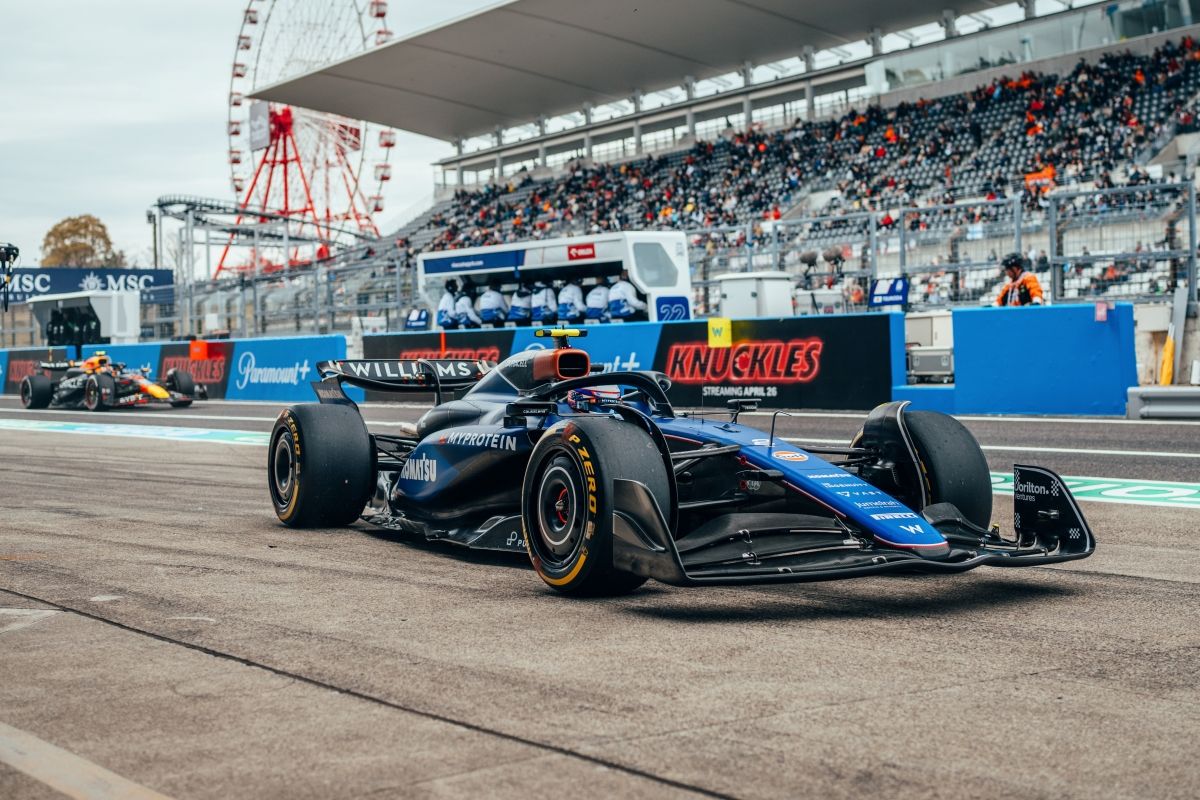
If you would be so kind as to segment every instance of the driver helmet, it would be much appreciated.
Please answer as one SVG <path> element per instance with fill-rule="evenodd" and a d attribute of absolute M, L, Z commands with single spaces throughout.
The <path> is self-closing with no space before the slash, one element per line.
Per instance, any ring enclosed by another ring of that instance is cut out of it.
<path fill-rule="evenodd" d="M 593 410 L 604 401 L 619 401 L 622 395 L 618 386 L 608 386 L 606 387 L 593 387 L 581 389 L 575 389 L 568 391 L 565 399 L 567 404 L 573 411 L 582 412 Z"/>
<path fill-rule="evenodd" d="M 84 361 L 83 368 L 87 371 L 99 371 L 109 366 L 110 360 L 106 353 L 100 350 Z"/>

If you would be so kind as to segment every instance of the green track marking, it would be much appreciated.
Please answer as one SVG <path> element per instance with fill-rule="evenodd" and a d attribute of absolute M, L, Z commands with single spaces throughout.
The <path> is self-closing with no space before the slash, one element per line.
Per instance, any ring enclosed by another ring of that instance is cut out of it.
<path fill-rule="evenodd" d="M 269 432 L 243 431 L 187 427 L 97 422 L 66 422 L 0 418 L 0 430 L 27 431 L 166 440 L 171 441 L 260 446 L 269 444 Z M 1200 483 L 1190 483 L 1112 478 L 1064 476 L 1065 483 L 1078 500 L 1164 507 L 1200 509 Z M 992 472 L 993 493 L 1000 495 L 1012 495 L 1012 473 Z"/>
<path fill-rule="evenodd" d="M 1064 476 L 1063 480 L 1077 500 L 1166 507 L 1200 509 L 1200 484 L 1163 481 L 1088 477 Z M 1012 495 L 1013 473 L 992 472 L 993 490 L 995 494 Z"/>
<path fill-rule="evenodd" d="M 11 430 L 66 433 L 71 434 L 153 439 L 176 441 L 189 441 L 225 444 L 266 446 L 269 441 L 269 432 L 260 432 L 136 424 L 64 422 L 40 420 L 8 419 L 0 418 L 0 430 Z"/>

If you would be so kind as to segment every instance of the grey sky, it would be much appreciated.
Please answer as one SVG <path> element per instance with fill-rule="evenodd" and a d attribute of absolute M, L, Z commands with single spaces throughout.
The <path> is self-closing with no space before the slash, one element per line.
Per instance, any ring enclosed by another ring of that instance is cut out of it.
<path fill-rule="evenodd" d="M 39 264 L 41 240 L 50 226 L 63 217 L 93 212 L 108 226 L 116 247 L 146 264 L 152 237 L 144 213 L 157 197 L 168 193 L 232 198 L 227 160 L 226 113 L 230 71 L 245 0 L 63 0 L 33 3 L 0 0 L 0 233 L 0 239 L 20 246 L 23 266 Z M 394 171 L 382 223 L 432 194 L 431 162 L 451 153 L 450 145 L 401 132 L 393 159 Z M 491 4 L 481 0 L 391 0 L 388 16 L 389 27 L 400 36 Z"/>

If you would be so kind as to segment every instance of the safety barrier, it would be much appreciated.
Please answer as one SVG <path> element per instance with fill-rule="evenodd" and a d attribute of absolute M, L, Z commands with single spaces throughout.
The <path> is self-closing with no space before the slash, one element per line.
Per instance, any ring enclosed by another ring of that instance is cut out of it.
<path fill-rule="evenodd" d="M 758 398 L 765 408 L 869 409 L 891 398 L 892 386 L 903 379 L 903 317 L 897 314 L 857 314 L 732 321 L 731 347 L 709 348 L 709 326 L 722 324 L 717 320 L 589 326 L 587 339 L 579 343 L 604 370 L 655 369 L 672 379 L 671 400 L 690 407 L 723 406 L 729 398 Z M 547 347 L 546 339 L 536 339 L 531 328 L 507 328 L 448 332 L 383 334 L 363 336 L 366 358 L 454 357 L 498 360 L 516 352 Z"/>
<path fill-rule="evenodd" d="M 962 414 L 991 413 L 1124 415 L 1128 388 L 1136 385 L 1132 306 L 1120 303 L 1100 318 L 1094 307 L 1077 305 L 1013 309 L 957 309 L 953 313 L 956 384 L 945 386 L 905 386 L 903 317 L 899 314 L 852 314 L 733 321 L 730 348 L 709 348 L 709 327 L 715 320 L 666 323 L 638 323 L 588 326 L 588 338 L 580 343 L 603 370 L 652 369 L 666 373 L 672 380 L 671 400 L 685 407 L 723 407 L 729 398 L 758 398 L 764 408 L 867 409 L 891 399 L 910 399 L 915 407 Z M 317 362 L 346 356 L 346 341 L 341 335 L 208 341 L 199 354 L 188 341 L 84 348 L 87 355 L 100 348 L 130 365 L 147 366 L 158 376 L 173 368 L 186 369 L 207 386 L 213 399 L 309 401 Z M 366 358 L 462 357 L 498 361 L 513 353 L 547 346 L 529 327 L 465 331 L 379 334 L 362 337 Z M 21 379 L 43 360 L 67 358 L 63 348 L 0 351 L 0 380 L 6 393 L 17 393 Z"/>
<path fill-rule="evenodd" d="M 1168 386 L 1138 387 L 1128 388 L 1128 400 L 1127 415 L 1128 419 L 1200 419 L 1200 386 Z"/>
<path fill-rule="evenodd" d="M 84 358 L 103 350 L 115 361 L 134 367 L 147 367 L 154 376 L 164 376 L 171 368 L 191 372 L 197 384 L 205 384 L 211 399 L 282 401 L 308 400 L 313 397 L 309 383 L 317 378 L 316 365 L 319 361 L 346 358 L 346 341 L 342 335 L 128 344 L 122 345 L 85 345 L 83 351 Z M 37 370 L 38 363 L 45 360 L 62 360 L 69 357 L 65 348 L 0 351 L 0 372 L 4 393 L 18 393 L 21 379 Z M 362 397 L 360 390 L 351 390 L 351 396 Z"/>
<path fill-rule="evenodd" d="M 1101 317 L 1092 306 L 954 309 L 953 318 L 955 384 L 946 386 L 896 386 L 894 398 L 912 400 L 914 407 L 960 414 L 1004 414 L 1125 415 L 1127 389 L 1137 384 L 1132 304 L 1118 304 Z"/>

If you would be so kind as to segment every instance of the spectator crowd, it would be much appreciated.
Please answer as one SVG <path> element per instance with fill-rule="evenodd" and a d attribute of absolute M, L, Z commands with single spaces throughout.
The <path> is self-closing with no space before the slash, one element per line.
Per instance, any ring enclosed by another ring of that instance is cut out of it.
<path fill-rule="evenodd" d="M 526 170 L 480 189 L 459 189 L 450 205 L 428 220 L 432 250 L 483 245 L 558 235 L 633 229 L 711 229 L 779 218 L 813 192 L 833 192 L 823 207 L 809 210 L 813 215 L 835 215 L 863 211 L 883 212 L 883 226 L 929 224 L 929 214 L 904 216 L 903 209 L 945 205 L 966 200 L 999 200 L 1019 194 L 1029 211 L 1039 212 L 1051 187 L 1115 186 L 1114 172 L 1128 172 L 1128 183 L 1149 182 L 1149 177 L 1135 166 L 1176 133 L 1196 131 L 1194 96 L 1200 87 L 1200 46 L 1190 36 L 1161 46 L 1148 56 L 1108 52 L 1093 64 L 1081 60 L 1069 74 L 1061 76 L 1027 72 L 1011 78 L 999 78 L 963 94 L 905 103 L 886 109 L 874 105 L 827 120 L 797 122 L 781 130 L 727 130 L 714 141 L 697 141 L 687 150 L 613 163 L 570 162 L 561 176 L 536 181 Z"/>

